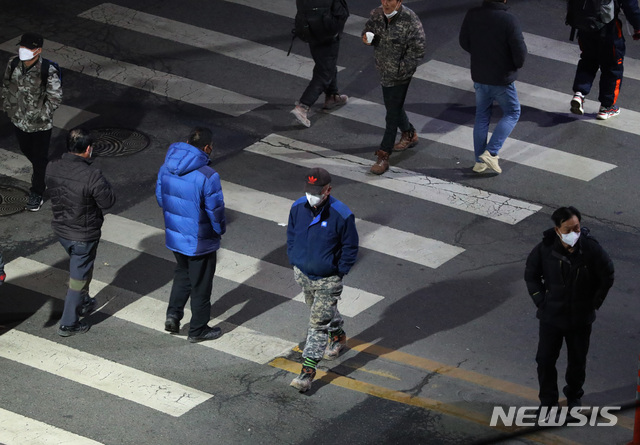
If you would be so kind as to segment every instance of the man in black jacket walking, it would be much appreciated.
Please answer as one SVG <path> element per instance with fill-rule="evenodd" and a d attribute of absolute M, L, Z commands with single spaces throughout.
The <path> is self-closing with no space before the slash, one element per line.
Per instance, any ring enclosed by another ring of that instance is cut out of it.
<path fill-rule="evenodd" d="M 539 395 L 541 406 L 550 407 L 557 406 L 559 397 L 556 364 L 564 339 L 567 346 L 568 364 L 565 377 L 566 385 L 563 390 L 570 408 L 580 406 L 586 374 L 586 363 L 592 324 L 596 317 L 595 312 L 601 306 L 614 282 L 614 266 L 609 256 L 595 239 L 591 237 L 587 228 L 580 228 L 581 214 L 575 207 L 560 207 L 552 215 L 555 227 L 544 232 L 542 241 L 531 252 L 526 262 L 525 279 L 529 293 L 537 307 L 537 316 L 540 320 L 538 349 L 536 357 L 538 377 L 540 388 Z"/>
<path fill-rule="evenodd" d="M 58 330 L 59 335 L 64 337 L 86 332 L 90 327 L 83 321 L 79 321 L 79 317 L 86 315 L 95 307 L 97 301 L 89 296 L 89 286 L 91 279 L 103 222 L 103 211 L 113 206 L 115 202 L 115 196 L 109 183 L 99 170 L 91 165 L 92 140 L 88 133 L 81 129 L 73 129 L 68 135 L 68 151 L 59 159 L 48 164 L 45 181 L 51 198 L 53 214 L 52 227 L 60 242 L 70 257 L 70 273 L 69 286 L 65 300 L 64 309 Z"/>
<path fill-rule="evenodd" d="M 498 152 L 519 120 L 521 109 L 514 82 L 517 77 L 517 70 L 523 66 L 527 54 L 527 50 L 518 19 L 507 11 L 506 0 L 484 0 L 481 6 L 469 10 L 464 19 L 459 36 L 459 43 L 464 50 L 470 53 L 471 61 L 471 75 L 476 93 L 476 114 L 473 134 L 475 158 L 474 172 L 481 173 L 489 168 L 497 173 L 501 173 Z M 503 116 L 495 127 L 491 139 L 487 141 L 494 100 L 503 111 Z"/>

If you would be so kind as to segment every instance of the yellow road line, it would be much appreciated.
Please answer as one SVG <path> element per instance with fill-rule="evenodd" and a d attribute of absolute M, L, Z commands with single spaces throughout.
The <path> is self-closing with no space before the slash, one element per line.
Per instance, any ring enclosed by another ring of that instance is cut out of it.
<path fill-rule="evenodd" d="M 317 370 L 316 379 L 336 386 L 371 395 L 380 398 L 404 404 L 439 412 L 475 423 L 493 429 L 505 432 L 514 433 L 519 429 L 502 426 L 490 427 L 490 419 L 482 414 L 467 409 L 458 405 L 441 402 L 434 399 L 412 396 L 406 393 L 359 381 L 327 371 Z M 578 443 L 546 432 L 537 432 L 527 436 L 527 439 L 546 445 L 579 445 Z M 300 363 L 279 357 L 270 362 L 270 366 L 296 374 L 300 372 L 301 367 Z"/>

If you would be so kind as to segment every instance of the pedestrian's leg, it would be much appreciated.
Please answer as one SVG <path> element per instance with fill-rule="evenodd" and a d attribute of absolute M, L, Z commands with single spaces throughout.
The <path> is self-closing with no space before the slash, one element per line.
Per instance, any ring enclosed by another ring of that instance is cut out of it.
<path fill-rule="evenodd" d="M 488 85 L 478 83 L 474 83 L 474 87 L 476 94 L 476 106 L 475 121 L 473 131 L 474 153 L 476 162 L 481 162 L 480 155 L 486 150 L 489 127 L 492 111 L 493 101 L 494 99 L 491 93 Z"/>
<path fill-rule="evenodd" d="M 502 110 L 503 115 L 497 124 L 489 141 L 486 148 L 492 155 L 497 155 L 499 151 L 517 123 L 521 113 L 521 109 L 516 89 L 514 83 L 504 87 L 494 87 L 492 88 L 502 90 L 494 95 L 495 100 Z"/>
<path fill-rule="evenodd" d="M 540 323 L 538 348 L 536 357 L 539 386 L 539 398 L 542 406 L 554 406 L 558 404 L 559 393 L 557 383 L 557 376 L 556 363 L 562 346 L 563 334 L 561 330 L 549 324 Z"/>
<path fill-rule="evenodd" d="M 46 187 L 45 182 L 45 178 L 46 168 L 49 161 L 49 149 L 52 129 L 33 133 L 32 161 L 33 166 L 32 191 L 40 196 L 43 195 Z"/>
<path fill-rule="evenodd" d="M 342 290 L 342 281 L 337 277 L 329 277 L 318 280 L 314 280 L 316 284 L 315 298 L 311 310 L 307 339 L 303 353 L 303 358 L 309 358 L 317 362 L 321 360 L 324 354 L 328 341 L 329 335 L 329 331 L 335 331 L 342 328 L 343 322 L 342 318 L 337 308 L 337 304 Z"/>
<path fill-rule="evenodd" d="M 624 67 L 623 63 L 626 50 L 625 42 L 620 24 L 616 22 L 615 34 L 601 46 L 599 56 L 600 67 L 601 73 L 599 87 L 599 100 L 603 108 L 610 108 L 616 104 L 619 94 L 623 77 Z"/>
<path fill-rule="evenodd" d="M 188 257 L 178 252 L 174 252 L 174 256 L 176 259 L 176 267 L 174 273 L 174 277 L 170 294 L 169 302 L 166 314 L 167 318 L 174 318 L 179 321 L 183 318 L 185 305 L 191 294 L 191 283 L 189 277 L 189 272 Z"/>
<path fill-rule="evenodd" d="M 327 90 L 332 83 L 336 81 L 338 51 L 334 47 L 333 43 L 324 43 L 322 44 L 309 44 L 310 51 L 315 63 L 313 71 L 313 75 L 311 80 L 301 97 L 299 102 L 310 108 L 317 100 L 320 95 Z M 339 44 L 336 42 L 336 46 Z"/>
<path fill-rule="evenodd" d="M 337 64 L 339 52 L 340 43 L 340 39 L 337 38 L 331 42 L 330 48 L 327 54 L 326 61 L 327 70 L 331 75 L 330 80 L 324 91 L 325 95 L 329 96 L 334 95 L 340 93 L 337 84 Z"/>
<path fill-rule="evenodd" d="M 60 242 L 70 256 L 70 273 L 69 286 L 65 300 L 64 309 L 60 324 L 62 326 L 73 326 L 77 325 L 79 318 L 79 310 L 83 302 L 83 294 L 88 292 L 97 251 L 98 241 L 72 241 L 60 238 Z"/>
<path fill-rule="evenodd" d="M 204 333 L 208 326 L 208 323 L 211 317 L 211 297 L 213 285 L 213 281 L 216 268 L 216 251 L 209 254 L 195 257 L 190 257 L 188 261 L 189 273 L 189 277 L 191 284 L 191 306 L 192 316 L 189 329 L 189 337 L 197 337 Z"/>
<path fill-rule="evenodd" d="M 587 354 L 589 349 L 591 329 L 592 325 L 587 325 L 571 329 L 567 334 L 565 338 L 568 356 L 568 363 L 565 378 L 567 384 L 564 388 L 563 391 L 569 402 L 577 402 L 584 394 L 583 386 L 585 381 L 586 375 Z"/>
<path fill-rule="evenodd" d="M 599 67 L 598 52 L 599 54 L 599 36 L 582 35 L 579 32 L 578 41 L 581 50 L 581 54 L 576 69 L 573 85 L 573 91 L 582 93 L 585 97 L 590 91 Z"/>
<path fill-rule="evenodd" d="M 390 154 L 392 152 L 398 129 L 401 124 L 406 126 L 408 130 L 409 124 L 408 119 L 404 110 L 404 104 L 409 84 L 410 83 L 389 87 L 382 87 L 384 104 L 386 111 L 386 120 L 385 132 L 380 147 L 380 149 Z"/>

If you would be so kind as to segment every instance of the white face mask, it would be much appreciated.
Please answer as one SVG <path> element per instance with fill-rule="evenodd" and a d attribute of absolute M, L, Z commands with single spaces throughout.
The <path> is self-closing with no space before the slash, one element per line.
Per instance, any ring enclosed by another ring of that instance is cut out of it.
<path fill-rule="evenodd" d="M 26 48 L 24 48 L 20 47 L 18 53 L 19 59 L 22 61 L 28 61 L 34 58 L 36 56 L 35 55 L 33 51 Z"/>
<path fill-rule="evenodd" d="M 560 237 L 563 242 L 571 247 L 575 245 L 579 238 L 580 234 L 579 232 L 573 232 L 573 231 L 567 234 L 559 234 Z"/>
<path fill-rule="evenodd" d="M 315 195 L 308 193 L 306 193 L 307 200 L 310 206 L 312 207 L 316 207 L 322 200 L 324 196 L 325 195 Z"/>
<path fill-rule="evenodd" d="M 385 13 L 386 18 L 389 19 L 390 19 L 395 16 L 398 12 L 399 11 L 395 10 L 394 11 L 388 14 Z"/>

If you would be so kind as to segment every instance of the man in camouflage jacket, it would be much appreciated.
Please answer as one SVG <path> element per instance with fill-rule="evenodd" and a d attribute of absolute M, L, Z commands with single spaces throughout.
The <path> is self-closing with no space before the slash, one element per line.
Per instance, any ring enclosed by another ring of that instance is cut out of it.
<path fill-rule="evenodd" d="M 48 72 L 46 76 L 46 84 L 43 83 L 42 66 L 43 62 L 41 56 L 43 40 L 42 36 L 32 33 L 25 33 L 19 43 L 19 55 L 10 59 L 4 74 L 2 84 L 2 95 L 3 109 L 7 114 L 14 126 L 20 149 L 33 165 L 32 184 L 26 210 L 35 211 L 39 210 L 43 202 L 43 196 L 45 189 L 45 173 L 48 160 L 49 145 L 53 126 L 53 114 L 62 101 L 62 88 L 59 74 L 54 64 L 48 64 Z M 18 57 L 20 62 L 12 62 Z"/>
<path fill-rule="evenodd" d="M 372 173 L 381 175 L 389 168 L 388 160 L 392 151 L 402 151 L 417 144 L 418 138 L 415 129 L 409 121 L 404 108 L 405 99 L 411 79 L 425 53 L 425 35 L 420 19 L 412 10 L 402 5 L 402 0 L 381 0 L 382 5 L 372 11 L 362 33 L 362 42 L 375 48 L 374 55 L 376 68 L 380 75 L 386 114 L 386 128 L 379 150 L 376 151 L 377 161 L 371 168 Z M 403 132 L 399 143 L 394 143 L 398 127 Z"/>

